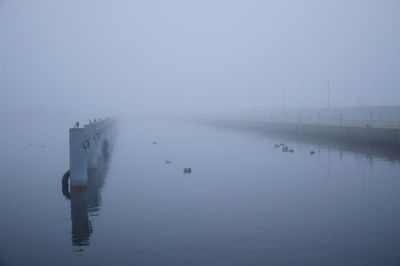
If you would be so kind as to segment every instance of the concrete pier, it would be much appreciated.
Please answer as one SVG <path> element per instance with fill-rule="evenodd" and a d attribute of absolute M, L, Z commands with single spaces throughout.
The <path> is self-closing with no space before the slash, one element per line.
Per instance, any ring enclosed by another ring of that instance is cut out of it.
<path fill-rule="evenodd" d="M 377 145 L 400 147 L 400 106 L 375 106 L 371 107 L 353 107 L 317 108 L 295 109 L 282 109 L 236 113 L 221 115 L 218 119 L 214 119 L 213 124 L 218 124 L 252 129 L 280 135 L 288 135 L 306 137 L 317 139 L 326 139 Z"/>
<path fill-rule="evenodd" d="M 85 125 L 84 127 L 88 135 L 88 142 L 89 146 L 87 152 L 87 157 L 88 155 L 87 162 L 87 168 L 90 169 L 95 169 L 97 166 L 97 141 L 95 140 L 96 126 L 95 124 L 88 124 L 90 125 Z"/>
<path fill-rule="evenodd" d="M 109 143 L 114 134 L 113 128 L 116 121 L 117 120 L 110 118 L 102 120 L 96 120 L 96 122 L 91 122 L 80 128 L 78 127 L 70 128 L 69 131 L 70 164 L 70 186 L 75 187 L 86 186 L 88 181 L 88 169 L 96 169 L 98 162 L 98 160 L 102 155 L 104 143 L 110 144 Z"/>
<path fill-rule="evenodd" d="M 69 133 L 70 160 L 70 182 L 71 186 L 85 186 L 87 181 L 87 149 L 85 146 L 85 128 L 70 128 Z"/>
<path fill-rule="evenodd" d="M 273 131 L 283 133 L 308 136 L 318 138 L 316 137 L 322 138 L 339 139 L 356 142 L 372 143 L 376 144 L 385 145 L 400 146 L 400 129 L 396 128 L 383 128 L 355 126 L 333 125 L 296 124 L 284 123 L 273 123 L 269 122 L 264 124 L 265 130 Z"/>
<path fill-rule="evenodd" d="M 306 137 L 314 139 L 321 139 L 334 140 L 364 144 L 372 144 L 400 149 L 400 128 L 387 128 L 360 126 L 334 125 L 303 124 L 299 123 L 279 122 L 257 121 L 233 120 L 225 120 L 215 120 L 212 122 L 206 122 L 219 126 L 225 126 L 255 130 L 261 132 L 270 133 L 283 136 L 288 135 Z"/>

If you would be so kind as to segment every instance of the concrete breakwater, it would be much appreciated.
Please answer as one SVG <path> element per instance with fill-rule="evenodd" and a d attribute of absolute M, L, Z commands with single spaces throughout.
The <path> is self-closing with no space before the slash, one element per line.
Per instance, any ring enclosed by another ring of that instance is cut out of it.
<path fill-rule="evenodd" d="M 238 113 L 228 113 L 219 115 L 219 118 L 212 122 L 215 125 L 219 124 L 221 125 L 239 127 L 245 129 L 254 129 L 272 134 L 287 135 L 312 139 L 326 139 L 338 141 L 385 146 L 400 147 L 400 106 L 372 106 L 368 107 L 351 107 L 319 108 L 289 109 L 282 109 L 259 111 L 250 111 Z"/>
<path fill-rule="evenodd" d="M 261 111 L 250 111 L 233 114 L 226 114 L 221 117 L 234 120 L 257 121 L 280 122 L 295 124 L 327 125 L 338 126 L 363 127 L 367 126 L 377 128 L 400 128 L 400 106 L 373 106 L 371 107 L 353 107 L 317 108 L 291 109 L 276 109 Z"/>
<path fill-rule="evenodd" d="M 357 142 L 365 142 L 386 145 L 400 145 L 400 130 L 393 128 L 378 128 L 368 127 L 346 126 L 325 125 L 303 124 L 268 123 L 266 123 L 266 129 L 281 132 L 287 132 L 293 134 L 300 135 L 313 136 L 323 138 L 334 138 Z"/>
<path fill-rule="evenodd" d="M 318 139 L 331 139 L 355 142 L 358 143 L 367 143 L 377 145 L 396 147 L 400 147 L 400 129 L 396 128 L 383 128 L 363 126 L 329 125 L 308 124 L 277 122 L 256 121 L 238 120 L 223 120 L 215 121 L 212 123 L 227 126 L 232 126 L 249 129 L 254 129 L 260 131 L 273 133 L 283 135 L 301 136 Z"/>
<path fill-rule="evenodd" d="M 112 118 L 108 118 L 91 121 L 80 128 L 78 122 L 74 127 L 69 129 L 69 142 L 70 164 L 70 186 L 73 187 L 86 186 L 88 178 L 88 169 L 96 169 L 100 157 L 107 158 L 111 151 L 116 131 L 115 129 L 116 119 Z"/>

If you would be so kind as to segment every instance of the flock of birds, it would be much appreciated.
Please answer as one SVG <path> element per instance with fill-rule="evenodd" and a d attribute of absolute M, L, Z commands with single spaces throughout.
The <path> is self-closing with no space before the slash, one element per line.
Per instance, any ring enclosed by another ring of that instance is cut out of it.
<path fill-rule="evenodd" d="M 186 167 L 188 168 L 183 168 L 183 172 L 186 174 L 190 174 L 192 172 L 192 168 L 190 167 Z M 168 160 L 164 160 L 164 164 L 172 164 L 172 161 Z M 153 141 L 153 144 L 156 145 L 157 143 L 157 141 Z"/>
<path fill-rule="evenodd" d="M 279 144 L 274 144 L 275 149 L 280 148 L 282 148 L 282 152 L 288 152 L 293 153 L 294 151 L 294 149 L 293 148 L 289 148 L 285 143 L 281 143 Z M 192 168 L 190 167 L 186 167 L 188 168 L 183 168 L 183 172 L 186 174 L 190 174 L 192 172 Z M 164 164 L 172 164 L 172 161 L 168 160 L 164 160 Z M 314 155 L 316 152 L 313 150 L 311 150 L 310 153 L 312 155 Z M 156 145 L 157 143 L 157 141 L 153 141 L 153 144 Z"/>
<path fill-rule="evenodd" d="M 293 153 L 294 151 L 294 149 L 290 148 L 286 145 L 283 143 L 279 143 L 281 144 L 274 144 L 275 149 L 282 147 L 282 152 L 289 152 Z M 316 152 L 312 150 L 310 152 L 311 155 L 314 155 Z"/>
<path fill-rule="evenodd" d="M 281 143 L 279 144 L 274 144 L 275 149 L 280 148 L 282 148 L 282 152 L 288 152 L 293 153 L 294 151 L 294 149 L 293 148 L 289 148 L 285 143 Z M 188 168 L 184 168 L 183 171 L 184 173 L 189 174 L 192 172 L 192 168 L 190 167 L 186 167 Z M 172 161 L 168 160 L 164 160 L 164 164 L 172 164 Z M 312 155 L 314 155 L 316 152 L 313 150 L 311 150 L 310 153 Z M 157 143 L 157 141 L 153 141 L 153 144 L 156 145 Z"/>

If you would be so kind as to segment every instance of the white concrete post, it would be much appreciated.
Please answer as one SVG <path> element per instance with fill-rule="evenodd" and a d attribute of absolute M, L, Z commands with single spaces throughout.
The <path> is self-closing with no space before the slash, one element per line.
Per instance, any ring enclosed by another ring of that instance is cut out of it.
<path fill-rule="evenodd" d="M 71 187 L 86 186 L 87 182 L 87 145 L 85 137 L 85 128 L 70 128 L 69 132 L 70 164 L 70 181 Z"/>
<path fill-rule="evenodd" d="M 90 169 L 95 169 L 97 166 L 97 145 L 95 139 L 95 126 L 92 124 L 88 125 L 85 125 L 85 131 L 89 138 L 89 146 L 87 152 L 88 152 L 88 156 L 87 167 Z"/>
<path fill-rule="evenodd" d="M 97 158 L 101 155 L 102 139 L 102 134 L 100 132 L 101 125 L 99 122 L 96 126 L 94 133 L 96 136 L 96 159 L 99 159 Z"/>

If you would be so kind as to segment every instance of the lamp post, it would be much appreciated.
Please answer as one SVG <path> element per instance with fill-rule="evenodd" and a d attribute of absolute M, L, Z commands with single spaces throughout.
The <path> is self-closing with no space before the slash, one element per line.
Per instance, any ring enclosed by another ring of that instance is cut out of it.
<path fill-rule="evenodd" d="M 284 88 L 282 88 L 283 98 L 283 105 L 284 119 L 286 119 L 286 89 Z"/>
<path fill-rule="evenodd" d="M 330 108 L 330 81 L 326 81 L 328 92 L 328 108 Z"/>
<path fill-rule="evenodd" d="M 286 94 L 285 96 L 286 93 L 285 88 L 282 88 L 282 91 L 283 95 L 282 93 L 283 97 L 283 110 L 287 109 L 286 108 Z"/>

